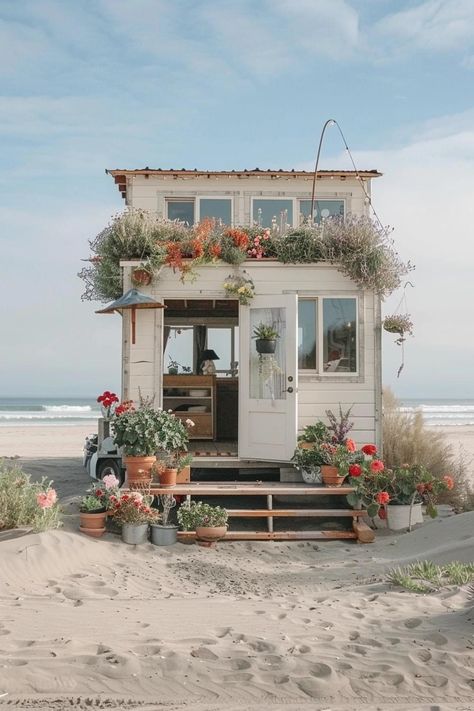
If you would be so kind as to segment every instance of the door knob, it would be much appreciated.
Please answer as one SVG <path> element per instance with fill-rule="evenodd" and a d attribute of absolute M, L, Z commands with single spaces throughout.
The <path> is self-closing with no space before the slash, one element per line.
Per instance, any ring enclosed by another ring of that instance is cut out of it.
<path fill-rule="evenodd" d="M 286 391 L 289 393 L 293 393 L 293 387 L 289 386 L 291 387 L 288 387 Z"/>

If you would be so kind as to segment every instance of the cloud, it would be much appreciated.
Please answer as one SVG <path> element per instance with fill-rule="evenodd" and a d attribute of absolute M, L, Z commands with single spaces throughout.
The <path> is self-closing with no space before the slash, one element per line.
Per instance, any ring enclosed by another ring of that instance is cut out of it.
<path fill-rule="evenodd" d="M 375 33 L 379 35 L 381 40 L 390 40 L 397 43 L 399 50 L 450 51 L 464 49 L 474 45 L 474 3 L 470 0 L 426 0 L 426 1 L 408 9 L 386 15 L 374 27 Z"/>

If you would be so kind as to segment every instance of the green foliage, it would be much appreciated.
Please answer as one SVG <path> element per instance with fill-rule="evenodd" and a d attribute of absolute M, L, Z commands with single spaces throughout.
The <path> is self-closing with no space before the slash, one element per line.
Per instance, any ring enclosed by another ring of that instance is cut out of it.
<path fill-rule="evenodd" d="M 204 502 L 193 502 L 190 504 L 183 504 L 179 509 L 177 513 L 178 521 L 183 530 L 194 530 L 198 527 L 216 527 L 226 525 L 228 517 L 226 509 L 218 506 L 213 506 Z"/>
<path fill-rule="evenodd" d="M 161 439 L 162 413 L 147 407 L 142 407 L 136 410 L 129 410 L 118 416 L 114 416 L 112 422 L 112 426 L 114 433 L 114 440 L 118 447 L 122 447 L 123 453 L 127 456 L 154 456 L 161 447 Z"/>
<path fill-rule="evenodd" d="M 96 496 L 92 495 L 87 495 L 81 499 L 80 507 L 80 511 L 89 513 L 92 512 L 97 512 L 106 511 L 105 507 L 100 500 Z"/>
<path fill-rule="evenodd" d="M 474 580 L 474 563 L 467 564 L 456 561 L 443 566 L 437 565 L 430 561 L 421 561 L 404 567 L 399 567 L 391 570 L 387 576 L 387 581 L 394 585 L 400 586 L 409 591 L 419 593 L 428 593 L 435 592 L 446 586 L 455 585 L 464 585 Z"/>
<path fill-rule="evenodd" d="M 317 447 L 310 449 L 297 447 L 292 458 L 296 468 L 300 471 L 313 471 L 326 463 L 325 458 L 319 448 Z"/>
<path fill-rule="evenodd" d="M 301 227 L 290 231 L 279 237 L 274 238 L 273 244 L 276 257 L 280 262 L 287 263 L 313 263 L 325 260 L 325 251 L 324 244 L 321 238 L 321 233 L 319 228 Z"/>
<path fill-rule="evenodd" d="M 30 527 L 36 531 L 43 531 L 61 526 L 59 506 L 54 495 L 52 500 L 53 504 L 43 508 L 39 503 L 39 499 L 47 497 L 49 492 L 55 492 L 51 487 L 52 483 L 44 478 L 39 482 L 31 481 L 31 477 L 16 465 L 11 466 L 2 461 L 0 465 L 0 529 L 10 529 L 20 527 Z"/>
<path fill-rule="evenodd" d="M 311 443 L 315 443 L 319 444 L 323 442 L 329 442 L 331 438 L 329 430 L 325 423 L 321 421 L 319 421 L 313 425 L 307 425 L 304 429 L 302 433 L 298 437 L 298 441 L 306 442 Z"/>
<path fill-rule="evenodd" d="M 275 340 L 279 337 L 279 333 L 271 326 L 262 322 L 253 328 L 253 333 L 252 338 L 256 339 L 265 340 Z"/>

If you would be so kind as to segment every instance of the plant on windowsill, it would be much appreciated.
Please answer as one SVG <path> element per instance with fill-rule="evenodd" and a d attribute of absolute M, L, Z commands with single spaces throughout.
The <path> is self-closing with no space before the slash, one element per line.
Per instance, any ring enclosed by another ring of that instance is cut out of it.
<path fill-rule="evenodd" d="M 252 338 L 256 339 L 256 349 L 259 354 L 271 354 L 275 353 L 277 339 L 279 338 L 279 334 L 273 326 L 261 322 L 259 325 L 254 327 Z"/>

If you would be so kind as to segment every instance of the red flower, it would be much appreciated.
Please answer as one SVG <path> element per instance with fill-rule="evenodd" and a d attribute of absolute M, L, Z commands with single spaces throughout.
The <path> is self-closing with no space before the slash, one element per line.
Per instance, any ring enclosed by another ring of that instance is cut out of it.
<path fill-rule="evenodd" d="M 416 490 L 419 492 L 417 493 L 423 494 L 426 488 L 424 483 L 420 483 L 416 485 Z"/>
<path fill-rule="evenodd" d="M 122 495 L 121 500 L 124 501 L 128 501 L 130 498 L 131 497 L 127 494 L 123 494 L 125 495 Z"/>
<path fill-rule="evenodd" d="M 356 451 L 356 445 L 353 439 L 347 439 L 346 444 L 347 451 L 352 453 Z"/>
<path fill-rule="evenodd" d="M 430 482 L 425 485 L 426 492 L 427 491 L 432 492 L 433 488 L 432 482 L 431 484 Z"/>
<path fill-rule="evenodd" d="M 369 456 L 374 456 L 377 452 L 377 448 L 375 445 L 371 444 L 366 444 L 361 448 L 363 453 Z"/>
<path fill-rule="evenodd" d="M 219 244 L 215 244 L 210 247 L 209 251 L 212 256 L 218 259 L 221 255 L 222 250 L 220 245 Z"/>
<path fill-rule="evenodd" d="M 95 492 L 95 496 L 98 498 L 100 498 L 104 496 L 104 492 L 102 490 L 98 489 Z"/>
<path fill-rule="evenodd" d="M 382 508 L 379 508 L 378 515 L 380 519 L 385 520 L 387 517 L 387 513 L 385 508 L 384 507 L 380 507 Z"/>
<path fill-rule="evenodd" d="M 362 472 L 362 467 L 358 464 L 352 464 L 349 468 L 349 475 L 352 477 L 357 477 L 361 476 Z"/>
<path fill-rule="evenodd" d="M 452 490 L 454 488 L 455 484 L 453 477 L 449 475 L 445 475 L 444 477 L 443 475 L 443 480 L 445 483 L 448 490 Z"/>
<path fill-rule="evenodd" d="M 384 505 L 389 503 L 390 499 L 388 492 L 382 491 L 383 492 L 379 492 L 376 496 L 376 502 L 381 505 Z"/>
<path fill-rule="evenodd" d="M 378 473 L 384 471 L 384 463 L 380 460 L 373 460 L 370 464 L 370 468 L 373 473 Z"/>

